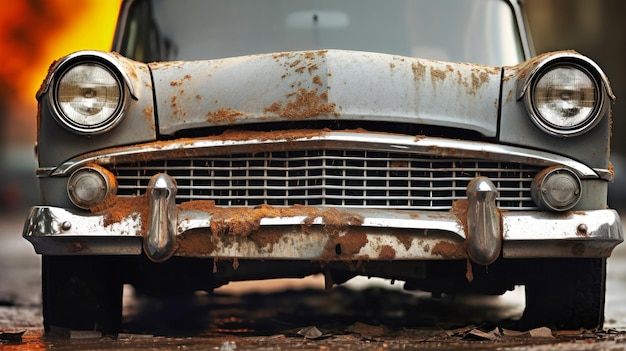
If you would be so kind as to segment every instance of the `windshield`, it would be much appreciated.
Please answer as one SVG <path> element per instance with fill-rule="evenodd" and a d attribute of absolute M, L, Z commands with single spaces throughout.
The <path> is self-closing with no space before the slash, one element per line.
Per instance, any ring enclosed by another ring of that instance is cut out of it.
<path fill-rule="evenodd" d="M 126 19 L 120 28 L 114 47 L 124 55 L 142 61 L 202 60 L 274 52 L 332 49 L 358 50 L 456 62 L 471 62 L 497 66 L 518 64 L 524 58 L 513 12 L 507 3 L 499 0 L 304 0 L 221 0 L 217 1 L 195 0 L 136 0 L 127 8 Z"/>

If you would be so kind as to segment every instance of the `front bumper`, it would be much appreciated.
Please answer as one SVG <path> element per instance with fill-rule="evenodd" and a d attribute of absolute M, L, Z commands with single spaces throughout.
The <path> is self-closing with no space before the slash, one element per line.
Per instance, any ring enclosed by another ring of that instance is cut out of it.
<path fill-rule="evenodd" d="M 301 206 L 286 208 L 220 208 L 201 203 L 196 206 L 175 206 L 173 196 L 176 192 L 175 182 L 168 182 L 168 175 L 157 175 L 146 193 L 149 212 L 138 210 L 112 224 L 106 214 L 88 214 L 61 208 L 40 206 L 31 209 L 24 228 L 23 236 L 32 243 L 37 253 L 47 255 L 138 255 L 144 252 L 155 261 L 162 261 L 172 256 L 216 258 L 277 259 L 335 261 L 360 260 L 416 260 L 469 259 L 480 264 L 489 264 L 498 258 L 593 257 L 609 257 L 614 247 L 623 241 L 622 227 L 617 212 L 613 210 L 572 211 L 558 214 L 538 211 L 499 211 L 495 206 L 489 180 L 478 177 L 468 188 L 468 199 L 461 201 L 448 212 L 375 210 L 358 208 L 313 208 Z"/>

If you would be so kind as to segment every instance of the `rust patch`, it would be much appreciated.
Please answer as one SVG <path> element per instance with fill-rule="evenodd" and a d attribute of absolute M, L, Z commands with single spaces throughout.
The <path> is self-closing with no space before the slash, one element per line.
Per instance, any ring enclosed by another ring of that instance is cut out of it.
<path fill-rule="evenodd" d="M 326 244 L 322 254 L 320 255 L 319 259 L 323 261 L 333 261 L 338 259 L 351 260 L 356 258 L 365 259 L 369 257 L 362 257 L 358 256 L 361 248 L 368 244 L 367 234 L 363 231 L 349 230 L 343 235 L 331 235 L 331 237 Z"/>
<path fill-rule="evenodd" d="M 148 66 L 149 67 L 155 70 L 161 69 L 170 68 L 182 69 L 186 62 L 182 61 L 166 61 L 164 62 L 155 62 L 147 64 Z"/>
<path fill-rule="evenodd" d="M 285 67 L 289 69 L 293 69 L 297 73 L 301 74 L 307 71 L 311 76 L 314 71 L 318 70 L 318 67 L 314 60 L 315 60 L 317 56 L 323 56 L 320 52 L 316 52 L 306 51 L 308 52 L 303 52 L 283 53 L 271 55 L 276 62 L 280 62 L 282 57 L 288 60 L 292 58 L 296 58 L 293 61 L 284 63 Z M 282 78 L 286 77 L 289 73 L 285 73 Z"/>
<path fill-rule="evenodd" d="M 457 200 L 453 202 L 450 212 L 458 219 L 461 224 L 464 231 L 467 239 L 468 234 L 467 213 L 468 213 L 469 201 L 465 199 L 460 199 L 462 200 Z"/>
<path fill-rule="evenodd" d="M 432 248 L 431 252 L 432 254 L 441 256 L 447 259 L 458 259 L 467 257 L 466 253 L 466 249 L 464 245 L 450 242 L 446 241 L 440 241 Z"/>
<path fill-rule="evenodd" d="M 430 70 L 431 80 L 433 84 L 435 84 L 439 81 L 443 81 L 446 79 L 446 75 L 447 75 L 446 71 L 437 69 L 433 67 L 432 66 Z"/>
<path fill-rule="evenodd" d="M 180 86 L 185 83 L 183 81 L 191 79 L 191 75 L 187 74 L 184 77 L 179 80 L 173 81 L 170 82 L 170 85 L 173 86 Z"/>
<path fill-rule="evenodd" d="M 242 207 L 234 207 L 228 208 L 216 206 L 214 201 L 206 200 L 201 201 L 192 201 L 183 203 L 178 206 L 180 210 L 192 210 L 204 212 L 211 215 L 211 232 L 215 237 L 223 235 L 249 236 L 259 230 L 261 218 L 274 218 L 283 217 L 306 216 L 303 226 L 308 226 L 312 225 L 314 219 L 320 217 L 323 219 L 325 230 L 332 233 L 337 232 L 338 228 L 345 228 L 349 226 L 360 226 L 363 222 L 363 218 L 359 216 L 332 208 L 328 209 L 320 209 L 298 205 L 291 207 L 274 207 L 267 205 L 262 205 L 254 208 Z M 276 242 L 279 238 L 270 234 L 260 234 L 257 238 L 265 242 Z"/>
<path fill-rule="evenodd" d="M 321 136 L 330 131 L 329 129 L 317 130 L 297 130 L 287 130 L 267 132 L 249 131 L 228 130 L 221 134 L 215 137 L 209 139 L 228 140 L 238 141 L 245 140 L 260 140 L 264 141 L 273 140 L 286 140 L 291 141 L 304 138 L 312 138 Z"/>
<path fill-rule="evenodd" d="M 416 62 L 411 65 L 414 77 L 414 81 L 422 81 L 425 79 L 426 71 L 426 66 L 420 62 Z"/>
<path fill-rule="evenodd" d="M 382 260 L 394 260 L 396 256 L 396 252 L 394 248 L 388 245 L 383 245 L 380 251 L 379 255 L 379 259 Z"/>
<path fill-rule="evenodd" d="M 407 251 L 411 248 L 413 239 L 413 236 L 411 235 L 403 234 L 400 234 L 396 235 L 396 236 L 399 241 L 400 241 Z"/>
<path fill-rule="evenodd" d="M 472 84 L 472 88 L 470 91 L 471 94 L 476 94 L 482 85 L 488 83 L 489 81 L 489 76 L 485 71 L 474 69 L 472 72 L 471 76 Z"/>
<path fill-rule="evenodd" d="M 209 112 L 206 114 L 207 121 L 218 124 L 225 122 L 228 124 L 235 124 L 236 118 L 244 115 L 244 112 L 237 111 L 231 108 L 225 108 L 217 111 Z"/>
<path fill-rule="evenodd" d="M 152 125 L 152 128 L 155 128 L 155 126 L 153 122 L 153 114 L 154 110 L 152 106 L 148 106 L 143 109 L 143 118 Z"/>
<path fill-rule="evenodd" d="M 141 234 L 144 235 L 148 224 L 147 222 L 149 206 L 149 201 L 147 195 L 131 197 L 120 197 L 113 195 L 108 197 L 101 203 L 90 208 L 90 212 L 95 214 L 104 216 L 103 226 L 105 227 L 114 223 L 118 223 L 130 215 L 137 214 L 141 216 L 142 226 Z"/>
<path fill-rule="evenodd" d="M 250 234 L 249 236 L 250 240 L 254 242 L 259 248 L 272 247 L 279 242 L 284 233 L 275 231 L 267 230 L 262 230 Z M 306 231 L 306 226 L 303 226 L 303 231 Z"/>
<path fill-rule="evenodd" d="M 320 94 L 317 90 L 308 90 L 301 88 L 296 92 L 286 95 L 287 98 L 295 100 L 288 103 L 283 106 L 283 102 L 276 102 L 264 109 L 264 113 L 272 113 L 288 119 L 297 120 L 310 118 L 325 114 L 339 115 L 335 110 L 335 104 L 328 104 L 328 93 L 324 92 Z"/>
<path fill-rule="evenodd" d="M 467 216 L 469 204 L 468 200 L 464 199 L 462 200 L 458 200 L 453 202 L 450 212 L 456 216 L 462 226 L 466 236 L 466 240 L 461 245 L 453 244 L 456 248 L 451 247 L 445 244 L 441 247 L 442 241 L 433 247 L 433 254 L 436 250 L 440 250 L 442 256 L 450 258 L 464 258 L 468 257 L 467 252 L 467 240 L 470 236 L 468 229 Z M 474 280 L 473 274 L 472 265 L 469 259 L 467 259 L 466 272 L 466 278 L 470 283 Z M 444 255 L 450 253 L 450 257 Z"/>
<path fill-rule="evenodd" d="M 418 142 L 423 139 L 427 137 L 424 135 L 416 135 L 413 141 L 416 142 Z"/>
<path fill-rule="evenodd" d="M 508 93 L 505 101 L 507 102 L 505 103 L 511 103 L 513 100 L 513 91 L 511 88 Z"/>
<path fill-rule="evenodd" d="M 317 76 L 313 77 L 313 83 L 318 85 L 321 86 L 323 85 L 321 78 L 319 75 L 315 75 Z"/>
<path fill-rule="evenodd" d="M 208 256 L 215 250 L 215 246 L 213 239 L 211 235 L 207 235 L 205 232 L 192 230 L 177 236 L 177 252 L 180 254 L 189 256 L 198 255 L 204 255 Z"/>
<path fill-rule="evenodd" d="M 175 95 L 171 97 L 171 107 L 173 111 L 171 112 L 175 115 L 182 116 L 186 116 L 187 112 L 180 107 L 178 101 L 178 97 L 179 96 Z M 178 92 L 180 93 L 178 94 L 182 95 L 184 94 L 184 90 L 182 90 Z"/>

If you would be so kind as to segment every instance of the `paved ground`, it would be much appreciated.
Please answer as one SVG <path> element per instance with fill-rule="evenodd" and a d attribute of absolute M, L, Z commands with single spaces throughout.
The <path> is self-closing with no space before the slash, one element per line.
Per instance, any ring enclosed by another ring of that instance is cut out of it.
<path fill-rule="evenodd" d="M 66 340 L 41 338 L 40 260 L 28 242 L 21 238 L 22 213 L 0 217 L 0 339 L 14 336 L 9 333 L 25 331 L 21 343 L 5 344 L 18 351 L 48 346 L 57 349 L 170 349 L 177 346 L 192 350 L 212 348 L 218 350 L 264 349 L 269 350 L 308 349 L 314 350 L 389 349 L 491 349 L 538 350 L 559 348 L 581 350 L 622 350 L 626 342 L 626 245 L 618 247 L 609 261 L 608 272 L 605 332 L 596 333 L 552 333 L 548 330 L 536 330 L 533 335 L 514 333 L 491 321 L 520 317 L 523 307 L 523 287 L 501 297 L 459 297 L 434 300 L 423 294 L 409 295 L 388 281 L 359 279 L 329 293 L 323 292 L 323 278 L 313 277 L 302 280 L 286 280 L 240 283 L 222 288 L 212 297 L 200 294 L 188 300 L 164 302 L 148 298 L 135 298 L 131 287 L 125 290 L 125 332 L 119 340 L 102 339 L 94 335 Z M 419 314 L 420 320 L 410 320 L 418 328 L 401 328 L 400 323 Z"/>

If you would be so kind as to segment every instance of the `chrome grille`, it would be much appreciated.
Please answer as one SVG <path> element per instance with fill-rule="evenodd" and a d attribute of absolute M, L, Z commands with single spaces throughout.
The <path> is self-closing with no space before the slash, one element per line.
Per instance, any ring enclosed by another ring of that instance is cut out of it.
<path fill-rule="evenodd" d="M 469 181 L 478 176 L 487 176 L 499 190 L 497 201 L 499 208 L 512 210 L 537 209 L 530 196 L 530 185 L 539 168 L 520 164 L 470 159 L 448 159 L 401 153 L 341 150 L 302 150 L 294 151 L 173 159 L 111 165 L 110 170 L 118 177 L 118 195 L 125 196 L 140 195 L 144 193 L 150 177 L 162 171 L 175 178 L 178 185 L 177 202 L 195 200 L 213 200 L 219 206 L 254 206 L 265 204 L 276 206 L 288 206 L 298 204 L 312 206 L 337 206 L 398 209 L 449 210 L 453 201 L 466 198 L 466 187 Z"/>

